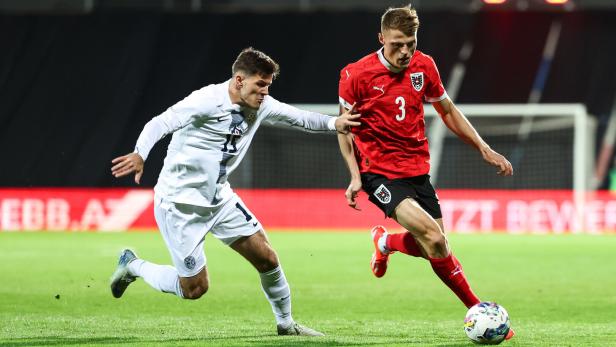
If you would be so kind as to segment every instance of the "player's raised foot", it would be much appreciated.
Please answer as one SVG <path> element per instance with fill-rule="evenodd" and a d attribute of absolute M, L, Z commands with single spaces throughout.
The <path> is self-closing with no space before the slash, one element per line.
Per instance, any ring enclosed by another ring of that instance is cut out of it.
<path fill-rule="evenodd" d="M 392 252 L 387 251 L 383 252 L 384 248 L 382 244 L 380 247 L 379 243 L 385 242 L 387 235 L 387 230 L 382 226 L 376 226 L 371 230 L 371 234 L 375 250 L 373 254 L 370 262 L 370 266 L 373 273 L 377 278 L 383 277 L 385 274 L 388 266 L 389 256 Z"/>
<path fill-rule="evenodd" d="M 285 335 L 308 336 L 326 336 L 320 332 L 294 322 L 287 327 L 280 325 L 277 326 L 277 331 L 278 335 Z"/>
<path fill-rule="evenodd" d="M 110 284 L 112 295 L 116 298 L 120 298 L 123 294 L 129 285 L 136 280 L 136 277 L 129 274 L 128 271 L 128 264 L 134 260 L 137 259 L 137 255 L 132 250 L 128 249 L 124 249 L 120 254 L 117 267 L 110 280 Z"/>
<path fill-rule="evenodd" d="M 509 340 L 515 336 L 515 333 L 513 329 L 514 328 L 510 328 L 508 332 L 505 337 L 505 340 Z"/>

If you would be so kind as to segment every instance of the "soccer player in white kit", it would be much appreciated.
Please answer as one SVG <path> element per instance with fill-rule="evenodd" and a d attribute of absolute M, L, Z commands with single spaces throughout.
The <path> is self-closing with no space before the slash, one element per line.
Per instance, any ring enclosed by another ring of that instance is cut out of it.
<path fill-rule="evenodd" d="M 239 164 L 246 153 L 258 127 L 263 122 L 283 124 L 313 132 L 347 132 L 349 127 L 359 125 L 358 115 L 347 112 L 336 118 L 295 108 L 270 97 L 268 89 L 279 72 L 278 64 L 265 54 L 252 48 L 247 48 L 240 53 L 232 67 L 233 77 L 224 83 L 209 85 L 194 92 L 147 123 L 139 136 L 134 152 L 113 159 L 112 173 L 116 178 L 134 173 L 137 185 L 142 175 L 144 163 L 154 144 L 167 134 L 174 133 L 155 189 L 155 219 L 172 258 L 174 266 L 155 264 L 139 258 L 131 249 L 122 250 L 117 268 L 111 279 L 112 294 L 118 298 L 122 296 L 128 285 L 140 277 L 155 289 L 187 299 L 197 299 L 207 292 L 209 283 L 203 244 L 205 235 L 209 232 L 246 258 L 259 272 L 263 290 L 273 309 L 279 335 L 323 336 L 319 332 L 296 323 L 291 316 L 290 289 L 276 253 L 270 244 L 260 223 L 229 185 L 227 178 Z"/>

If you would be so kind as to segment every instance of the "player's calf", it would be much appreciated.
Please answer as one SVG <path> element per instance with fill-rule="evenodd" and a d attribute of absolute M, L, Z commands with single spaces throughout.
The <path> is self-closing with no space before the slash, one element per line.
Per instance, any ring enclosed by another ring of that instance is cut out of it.
<path fill-rule="evenodd" d="M 458 297 L 464 304 L 465 306 L 469 308 L 476 304 L 480 303 L 480 300 L 472 290 L 468 281 L 465 275 L 461 264 L 455 256 L 451 252 L 446 258 L 430 258 L 429 260 L 435 273 Z"/>

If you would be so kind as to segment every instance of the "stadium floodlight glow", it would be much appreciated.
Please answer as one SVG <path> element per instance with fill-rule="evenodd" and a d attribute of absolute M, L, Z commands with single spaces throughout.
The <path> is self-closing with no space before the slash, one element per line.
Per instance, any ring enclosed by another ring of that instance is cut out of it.
<path fill-rule="evenodd" d="M 482 1 L 486 4 L 502 4 L 506 2 L 508 0 L 484 0 Z"/>
<path fill-rule="evenodd" d="M 556 5 L 564 4 L 568 2 L 568 0 L 544 0 L 547 2 L 545 3 Z"/>

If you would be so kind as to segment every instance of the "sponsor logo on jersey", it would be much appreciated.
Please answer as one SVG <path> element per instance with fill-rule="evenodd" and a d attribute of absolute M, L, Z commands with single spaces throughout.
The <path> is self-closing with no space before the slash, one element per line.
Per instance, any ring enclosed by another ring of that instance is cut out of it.
<path fill-rule="evenodd" d="M 373 194 L 380 202 L 384 204 L 388 204 L 391 200 L 391 194 L 389 190 L 382 184 L 376 189 L 376 190 Z"/>
<path fill-rule="evenodd" d="M 411 83 L 414 89 L 419 92 L 423 88 L 424 80 L 423 76 L 423 72 L 418 72 L 414 73 L 410 74 Z"/>
<path fill-rule="evenodd" d="M 381 95 L 385 94 L 384 91 L 384 85 L 379 86 L 381 87 L 377 86 L 373 86 L 373 89 L 376 90 L 380 91 L 383 94 Z"/>

